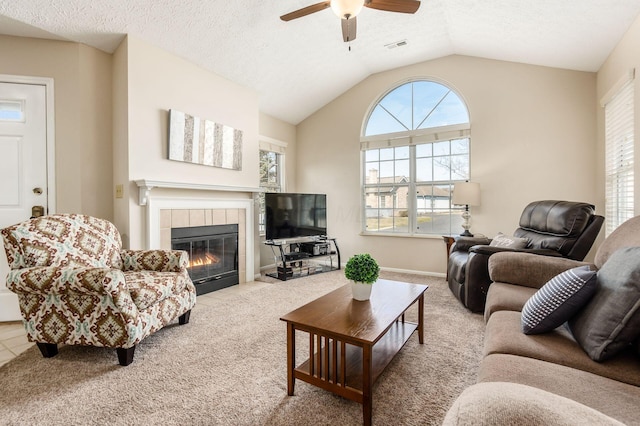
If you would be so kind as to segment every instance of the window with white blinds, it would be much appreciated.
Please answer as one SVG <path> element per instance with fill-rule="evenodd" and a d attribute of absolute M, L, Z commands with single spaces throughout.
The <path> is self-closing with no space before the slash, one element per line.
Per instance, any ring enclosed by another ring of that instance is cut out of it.
<path fill-rule="evenodd" d="M 605 191 L 606 203 L 606 235 L 608 235 L 622 223 L 634 216 L 634 81 L 630 78 L 605 105 L 605 163 L 606 185 Z"/>

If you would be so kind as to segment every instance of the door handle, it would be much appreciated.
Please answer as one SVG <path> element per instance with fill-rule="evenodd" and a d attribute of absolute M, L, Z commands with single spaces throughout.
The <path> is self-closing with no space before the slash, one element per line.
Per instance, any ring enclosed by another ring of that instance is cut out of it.
<path fill-rule="evenodd" d="M 31 218 L 35 218 L 40 217 L 45 215 L 45 210 L 44 206 L 34 206 L 33 205 L 32 210 Z"/>

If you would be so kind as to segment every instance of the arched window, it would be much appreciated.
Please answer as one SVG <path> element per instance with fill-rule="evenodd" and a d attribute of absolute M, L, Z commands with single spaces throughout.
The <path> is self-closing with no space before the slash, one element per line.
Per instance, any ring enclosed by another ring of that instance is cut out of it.
<path fill-rule="evenodd" d="M 461 207 L 451 206 L 451 193 L 454 182 L 469 180 L 470 123 L 466 106 L 458 94 L 450 88 L 438 82 L 423 80 L 416 80 L 401 85 L 386 93 L 373 107 L 364 123 L 361 144 L 363 168 L 363 228 L 364 233 L 418 234 L 450 234 L 459 232 L 461 223 Z"/>

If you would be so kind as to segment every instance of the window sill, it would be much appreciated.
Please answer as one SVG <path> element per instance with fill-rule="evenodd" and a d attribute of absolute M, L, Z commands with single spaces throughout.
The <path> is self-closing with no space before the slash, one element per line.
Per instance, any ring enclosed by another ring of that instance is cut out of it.
<path fill-rule="evenodd" d="M 371 232 L 360 232 L 359 235 L 369 237 L 388 237 L 407 238 L 430 239 L 436 239 L 441 240 L 444 234 L 409 234 L 393 233 Z"/>

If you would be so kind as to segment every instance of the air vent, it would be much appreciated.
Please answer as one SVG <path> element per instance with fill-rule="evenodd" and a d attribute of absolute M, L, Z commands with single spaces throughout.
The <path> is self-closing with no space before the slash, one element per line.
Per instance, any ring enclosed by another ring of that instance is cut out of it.
<path fill-rule="evenodd" d="M 402 40 L 385 45 L 385 47 L 389 49 L 393 49 L 399 47 L 401 47 L 407 45 L 407 40 L 405 39 L 403 40 Z"/>

